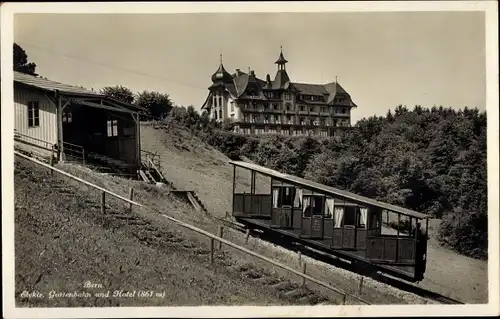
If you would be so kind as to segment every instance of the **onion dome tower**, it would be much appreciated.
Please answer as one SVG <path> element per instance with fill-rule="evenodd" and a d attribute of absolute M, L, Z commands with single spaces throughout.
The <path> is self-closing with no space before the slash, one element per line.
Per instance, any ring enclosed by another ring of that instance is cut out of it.
<path fill-rule="evenodd" d="M 231 75 L 226 71 L 223 65 L 222 58 L 222 53 L 220 56 L 220 63 L 219 67 L 215 73 L 213 74 L 211 78 L 213 83 L 232 83 L 233 80 Z"/>

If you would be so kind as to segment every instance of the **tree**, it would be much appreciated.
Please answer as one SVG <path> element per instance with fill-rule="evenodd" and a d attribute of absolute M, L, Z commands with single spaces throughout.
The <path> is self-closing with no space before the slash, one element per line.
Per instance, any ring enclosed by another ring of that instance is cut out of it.
<path fill-rule="evenodd" d="M 136 101 L 136 105 L 147 109 L 152 116 L 159 118 L 164 118 L 170 111 L 173 107 L 173 104 L 168 94 L 156 92 L 157 91 L 148 91 L 144 90 L 144 91 L 138 94 Z"/>
<path fill-rule="evenodd" d="M 39 75 L 35 72 L 36 66 L 36 64 L 32 62 L 28 62 L 28 57 L 25 51 L 22 47 L 15 43 L 14 42 L 13 49 L 13 58 L 14 70 L 20 72 L 27 74 L 34 75 Z"/>
<path fill-rule="evenodd" d="M 119 85 L 121 86 L 107 86 L 100 90 L 101 93 L 111 98 L 127 103 L 131 104 L 133 103 L 135 99 L 134 95 L 132 91 L 126 87 Z"/>

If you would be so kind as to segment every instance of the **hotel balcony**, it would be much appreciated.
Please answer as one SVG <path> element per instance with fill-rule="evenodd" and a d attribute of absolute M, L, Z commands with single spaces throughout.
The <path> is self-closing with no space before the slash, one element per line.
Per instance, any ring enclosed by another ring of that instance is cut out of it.
<path fill-rule="evenodd" d="M 332 116 L 335 117 L 339 117 L 343 118 L 350 117 L 350 112 L 346 112 L 348 113 L 332 113 Z"/>
<path fill-rule="evenodd" d="M 298 114 L 301 115 L 308 115 L 309 113 L 307 110 L 301 111 L 299 109 Z"/>

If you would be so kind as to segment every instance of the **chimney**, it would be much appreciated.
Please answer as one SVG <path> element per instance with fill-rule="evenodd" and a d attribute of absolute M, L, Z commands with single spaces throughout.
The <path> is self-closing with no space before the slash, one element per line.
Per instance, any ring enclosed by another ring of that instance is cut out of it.
<path fill-rule="evenodd" d="M 271 83 L 270 75 L 268 73 L 266 76 L 266 81 L 267 83 Z"/>
<path fill-rule="evenodd" d="M 254 70 L 251 70 L 250 73 L 250 75 L 255 77 L 255 73 Z"/>
<path fill-rule="evenodd" d="M 235 68 L 236 74 L 236 75 L 240 75 L 241 70 L 238 68 L 236 70 Z"/>

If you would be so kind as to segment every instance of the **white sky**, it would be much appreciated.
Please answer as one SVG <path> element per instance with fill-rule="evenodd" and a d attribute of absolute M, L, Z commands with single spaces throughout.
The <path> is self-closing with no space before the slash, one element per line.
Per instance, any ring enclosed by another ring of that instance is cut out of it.
<path fill-rule="evenodd" d="M 288 61 L 287 70 L 292 82 L 323 83 L 334 81 L 336 75 L 340 83 L 350 94 L 359 107 L 352 112 L 353 123 L 360 118 L 383 114 L 400 104 L 412 107 L 417 104 L 427 107 L 438 105 L 456 108 L 471 107 L 486 108 L 485 43 L 485 21 L 483 12 L 399 12 L 325 13 L 314 13 L 128 14 L 19 14 L 14 18 L 14 40 L 26 50 L 30 61 L 37 63 L 37 72 L 52 80 L 97 89 L 110 85 L 124 85 L 136 92 L 146 89 L 168 93 L 176 105 L 200 107 L 208 93 L 212 75 L 219 65 L 219 54 L 223 54 L 224 64 L 229 73 L 239 68 L 246 72 L 250 66 L 263 80 L 268 72 L 273 79 L 276 71 L 275 63 L 281 45 Z"/>

